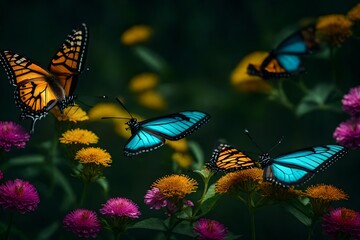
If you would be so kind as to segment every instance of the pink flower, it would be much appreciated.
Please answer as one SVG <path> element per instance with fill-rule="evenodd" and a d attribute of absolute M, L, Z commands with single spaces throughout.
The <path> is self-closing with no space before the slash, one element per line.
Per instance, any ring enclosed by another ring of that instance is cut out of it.
<path fill-rule="evenodd" d="M 154 187 L 150 190 L 148 190 L 144 198 L 145 205 L 146 204 L 150 206 L 150 209 L 154 209 L 158 210 L 161 208 L 166 206 L 167 205 L 167 201 L 165 197 L 158 188 Z"/>
<path fill-rule="evenodd" d="M 360 239 L 360 213 L 346 208 L 336 208 L 329 213 L 323 216 L 323 228 L 325 233 L 332 237 L 338 237 L 342 236 L 347 238 Z"/>
<path fill-rule="evenodd" d="M 99 221 L 95 212 L 90 210 L 84 209 L 76 209 L 66 215 L 63 221 L 64 228 L 69 231 L 73 232 L 75 234 L 79 237 L 83 237 L 88 238 L 90 237 L 95 238 L 100 231 L 101 230 L 101 226 L 100 221 Z"/>
<path fill-rule="evenodd" d="M 349 93 L 343 96 L 342 102 L 343 106 L 343 110 L 353 116 L 357 116 L 360 115 L 360 86 L 353 88 L 350 89 Z"/>
<path fill-rule="evenodd" d="M 354 117 L 353 117 L 347 121 L 340 124 L 335 130 L 333 134 L 333 136 L 339 144 L 346 147 L 359 148 L 360 146 L 360 118 Z"/>
<path fill-rule="evenodd" d="M 199 239 L 204 240 L 220 240 L 224 239 L 228 232 L 227 228 L 222 224 L 219 222 L 215 220 L 211 220 L 203 218 L 196 222 L 194 229 L 199 235 Z"/>
<path fill-rule="evenodd" d="M 104 206 L 100 209 L 100 213 L 106 216 L 113 218 L 117 217 L 121 218 L 122 217 L 135 218 L 139 218 L 139 215 L 141 215 L 141 213 L 138 208 L 138 207 L 134 202 L 129 199 L 125 198 L 117 197 L 118 198 L 113 198 L 109 199 L 106 203 L 101 206 Z"/>
<path fill-rule="evenodd" d="M 22 126 L 14 122 L 6 121 L 4 122 L 0 122 L 0 148 L 2 148 L 6 151 L 9 152 L 12 146 L 19 148 L 24 148 L 26 144 L 27 141 L 29 140 L 30 136 Z"/>
<path fill-rule="evenodd" d="M 25 214 L 23 213 L 34 211 L 37 207 L 38 203 L 40 202 L 38 193 L 35 187 L 31 184 L 29 182 L 18 179 L 13 180 L 15 181 L 9 180 L 4 183 L 5 184 L 0 185 L 0 204 L 3 208 L 7 208 L 19 211 L 20 213 Z"/>

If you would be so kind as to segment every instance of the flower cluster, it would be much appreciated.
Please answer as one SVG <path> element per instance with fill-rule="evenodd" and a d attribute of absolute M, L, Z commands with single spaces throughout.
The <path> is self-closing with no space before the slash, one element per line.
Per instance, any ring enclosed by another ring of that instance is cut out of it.
<path fill-rule="evenodd" d="M 2 122 L 0 122 L 0 149 L 3 148 L 6 152 L 10 152 L 11 147 L 21 148 L 25 148 L 26 144 L 29 140 L 30 136 L 28 132 L 20 125 L 14 122 L 6 121 Z"/>
<path fill-rule="evenodd" d="M 108 217 L 110 221 L 103 219 L 103 224 L 105 224 L 105 227 L 114 231 L 125 231 L 131 219 L 139 218 L 140 212 L 137 205 L 129 199 L 125 198 L 118 197 L 116 198 L 111 198 L 104 204 L 102 206 L 99 211 L 103 216 Z M 67 214 L 63 220 L 63 225 L 65 229 L 73 233 L 79 237 L 89 238 L 90 237 L 95 238 L 101 230 L 102 226 L 96 212 L 89 210 L 80 208 L 72 211 Z"/>
<path fill-rule="evenodd" d="M 339 144 L 346 147 L 355 148 L 360 148 L 360 85 L 351 89 L 342 99 L 343 109 L 346 113 L 350 114 L 350 119 L 346 121 L 341 123 L 334 131 L 333 136 Z"/>
<path fill-rule="evenodd" d="M 344 208 L 337 208 L 332 210 L 328 213 L 323 216 L 323 228 L 325 233 L 330 236 L 334 238 L 343 239 L 360 239 L 360 213 L 350 209 Z"/>
<path fill-rule="evenodd" d="M 196 191 L 198 183 L 195 180 L 184 175 L 173 174 L 159 179 L 152 184 L 152 189 L 148 190 L 144 198 L 144 202 L 152 209 L 156 209 L 157 210 L 163 207 L 167 207 L 167 214 L 171 215 L 185 207 L 192 207 L 195 205 L 190 201 L 185 199 L 185 196 L 191 193 Z"/>
<path fill-rule="evenodd" d="M 33 185 L 26 181 L 19 179 L 9 180 L 4 183 L 0 185 L 0 204 L 3 208 L 8 209 L 15 210 L 23 214 L 29 212 L 35 211 L 40 201 L 39 196 L 36 189 Z"/>
<path fill-rule="evenodd" d="M 195 223 L 194 230 L 198 235 L 199 239 L 204 240 L 224 240 L 228 232 L 227 228 L 221 223 L 215 220 L 205 219 L 207 218 L 202 218 Z"/>

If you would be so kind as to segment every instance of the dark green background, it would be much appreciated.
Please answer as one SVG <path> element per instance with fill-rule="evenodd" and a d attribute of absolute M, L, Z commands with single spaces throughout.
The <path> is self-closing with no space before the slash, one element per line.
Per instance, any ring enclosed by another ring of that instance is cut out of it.
<path fill-rule="evenodd" d="M 344 113 L 314 112 L 297 119 L 290 111 L 276 103 L 267 100 L 266 95 L 238 93 L 229 82 L 230 73 L 245 55 L 256 50 L 270 50 L 280 41 L 287 29 L 293 29 L 302 19 L 335 13 L 345 14 L 358 1 L 288 1 L 284 0 L 270 1 L 104 1 L 0 1 L 0 49 L 17 51 L 45 67 L 70 30 L 80 23 L 85 21 L 90 32 L 90 39 L 87 62 L 88 71 L 82 73 L 76 92 L 82 102 L 94 104 L 93 96 L 106 95 L 110 97 L 123 96 L 129 110 L 148 118 L 167 113 L 190 109 L 202 110 L 212 115 L 212 121 L 187 139 L 199 142 L 208 160 L 217 140 L 223 138 L 240 149 L 258 151 L 243 133 L 244 128 L 249 129 L 254 139 L 264 149 L 269 149 L 284 135 L 283 143 L 273 151 L 274 155 L 301 148 L 318 144 L 334 143 L 332 133 L 338 124 L 349 117 Z M 108 150 L 113 158 L 113 166 L 104 172 L 110 183 L 110 197 L 120 196 L 129 198 L 138 203 L 143 214 L 142 218 L 156 216 L 165 218 L 162 212 L 148 209 L 143 202 L 143 197 L 153 181 L 172 172 L 171 150 L 167 147 L 129 159 L 124 157 L 121 150 L 126 142 L 114 133 L 110 124 L 102 122 L 88 125 L 100 138 L 100 146 Z M 137 105 L 135 96 L 128 90 L 128 81 L 138 73 L 151 71 L 156 72 L 135 55 L 133 49 L 121 44 L 120 34 L 134 24 L 145 24 L 154 28 L 153 36 L 146 46 L 165 60 L 169 71 L 160 74 L 161 82 L 158 88 L 167 99 L 170 108 L 165 111 L 151 111 Z M 38 211 L 17 218 L 15 224 L 29 234 L 29 239 L 33 239 L 48 224 L 63 218 L 64 212 L 59 211 L 58 200 L 65 197 L 61 189 L 51 196 L 46 196 L 48 183 L 45 177 L 31 177 L 31 167 L 12 168 L 4 173 L 6 178 L 22 178 L 32 182 L 39 188 L 41 200 Z M 350 195 L 350 199 L 333 205 L 348 207 L 359 211 L 359 154 L 353 152 L 311 180 L 310 184 L 322 182 L 338 186 Z M 281 207 L 267 207 L 259 210 L 256 216 L 258 239 L 305 239 L 307 229 Z M 359 40 L 349 39 L 337 52 L 338 81 L 339 90 L 346 93 L 350 87 L 358 85 L 360 74 Z M 223 222 L 234 234 L 244 234 L 243 239 L 249 239 L 248 212 L 238 201 L 225 196 L 207 217 Z M 13 90 L 4 71 L 0 69 L 1 107 L 0 120 L 18 121 L 19 111 L 14 105 Z M 331 82 L 330 64 L 327 59 L 314 57 L 304 61 L 309 73 L 304 77 L 306 85 L 312 86 L 320 82 Z M 37 123 L 35 132 L 30 141 L 28 151 L 35 149 L 36 145 L 53 137 L 54 119 L 50 116 Z M 88 208 L 96 210 L 106 201 L 97 185 L 93 185 L 87 204 Z M 130 230 L 129 237 L 134 239 L 147 238 L 155 232 Z M 81 185 L 77 179 L 69 178 L 74 187 L 80 191 Z M 321 231 L 318 225 L 314 239 L 321 239 Z M 289 97 L 296 97 L 299 93 L 290 88 Z M 56 236 L 70 236 L 60 229 Z M 27 120 L 20 123 L 27 128 L 31 123 Z M 187 173 L 201 182 L 196 174 Z M 21 151 L 8 154 L 21 155 Z M 69 169 L 63 168 L 65 173 L 70 174 Z M 200 196 L 193 195 L 193 200 Z"/>

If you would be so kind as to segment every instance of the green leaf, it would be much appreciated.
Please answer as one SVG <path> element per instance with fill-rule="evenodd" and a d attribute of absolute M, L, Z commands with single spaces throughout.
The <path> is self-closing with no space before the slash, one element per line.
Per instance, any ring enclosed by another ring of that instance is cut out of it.
<path fill-rule="evenodd" d="M 190 141 L 189 140 L 188 145 L 192 153 L 194 154 L 196 162 L 197 163 L 193 164 L 193 169 L 195 169 L 199 170 L 203 168 L 204 164 L 204 154 L 199 144 L 194 141 Z"/>
<path fill-rule="evenodd" d="M 216 204 L 219 199 L 220 199 L 220 195 L 216 195 L 212 197 L 211 197 L 204 201 L 201 205 L 201 216 L 205 215 L 206 214 L 212 210 Z"/>
<path fill-rule="evenodd" d="M 135 54 L 146 64 L 151 68 L 159 72 L 163 72 L 165 71 L 167 67 L 165 62 L 161 57 L 156 54 L 151 50 L 145 47 L 141 46 L 135 46 L 134 49 Z"/>
<path fill-rule="evenodd" d="M 216 194 L 215 191 L 216 184 L 212 184 L 208 189 L 203 200 L 203 201 L 207 201 L 205 200 L 215 197 Z"/>
<path fill-rule="evenodd" d="M 297 198 L 299 199 L 294 199 L 290 201 L 283 205 L 288 212 L 289 212 L 295 217 L 303 224 L 306 226 L 311 226 L 312 222 L 313 214 L 311 207 L 309 203 L 309 199 L 306 198 L 302 199 Z"/>
<path fill-rule="evenodd" d="M 109 184 L 106 178 L 105 177 L 101 177 L 103 178 L 100 178 L 96 181 L 100 186 L 104 192 L 104 195 L 107 196 L 108 196 L 109 190 Z"/>
<path fill-rule="evenodd" d="M 54 222 L 44 229 L 39 233 L 36 239 L 38 240 L 42 240 L 51 239 L 59 228 L 60 226 L 59 222 Z"/>
<path fill-rule="evenodd" d="M 193 226 L 189 223 L 191 222 L 182 222 L 180 223 L 173 229 L 173 233 L 175 233 L 191 237 L 194 237 L 193 228 Z"/>
<path fill-rule="evenodd" d="M 338 108 L 333 105 L 328 105 L 327 102 L 330 98 L 331 94 L 335 92 L 335 86 L 332 84 L 320 83 L 308 92 L 308 94 L 303 97 L 296 109 L 296 115 L 301 116 L 313 111 L 318 110 L 331 110 L 336 111 L 337 109 Z"/>
<path fill-rule="evenodd" d="M 167 231 L 165 224 L 163 220 L 158 218 L 150 218 L 143 220 L 134 224 L 128 228 L 133 228 L 148 229 L 162 231 Z"/>
<path fill-rule="evenodd" d="M 9 159 L 2 167 L 4 170 L 12 167 L 16 167 L 23 166 L 32 165 L 41 164 L 45 162 L 45 158 L 43 155 L 35 154 L 33 155 L 26 155 L 13 158 Z"/>
<path fill-rule="evenodd" d="M 54 177 L 59 185 L 62 187 L 65 193 L 65 197 L 61 207 L 63 209 L 67 209 L 72 205 L 75 203 L 76 198 L 73 190 L 70 183 L 69 183 L 67 179 L 58 169 L 54 168 L 53 170 L 52 168 L 52 174 L 54 174 Z"/>

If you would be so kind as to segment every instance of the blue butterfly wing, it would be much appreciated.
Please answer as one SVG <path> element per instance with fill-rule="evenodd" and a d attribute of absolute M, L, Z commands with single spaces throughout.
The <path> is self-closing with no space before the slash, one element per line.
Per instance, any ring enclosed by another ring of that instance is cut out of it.
<path fill-rule="evenodd" d="M 124 152 L 125 156 L 130 156 L 153 150 L 161 146 L 165 143 L 165 139 L 172 140 L 178 140 L 190 134 L 209 121 L 210 117 L 207 113 L 196 111 L 185 111 L 178 113 L 172 114 L 156 118 L 143 121 L 139 123 L 140 126 L 138 130 L 134 132 L 132 136 L 129 140 L 125 147 Z"/>
<path fill-rule="evenodd" d="M 285 186 L 300 185 L 304 183 L 313 177 L 316 173 L 325 169 L 334 162 L 342 157 L 346 154 L 348 150 L 342 146 L 336 145 L 324 145 L 305 149 L 279 156 L 271 160 L 271 164 L 264 168 L 264 179 Z"/>
<path fill-rule="evenodd" d="M 281 53 L 288 54 L 303 54 L 307 53 L 307 48 L 308 50 L 306 43 L 303 38 L 300 34 L 296 34 L 292 36 L 291 36 L 280 44 L 275 50 L 277 54 L 283 54 Z"/>
<path fill-rule="evenodd" d="M 158 136 L 165 138 L 169 140 L 178 140 L 190 134 L 206 123 L 207 123 L 210 117 L 207 113 L 196 111 L 186 111 L 182 112 L 144 121 L 140 123 L 143 130 Z"/>
<path fill-rule="evenodd" d="M 299 56 L 295 55 L 285 54 L 281 54 L 280 56 L 279 54 L 276 58 L 281 66 L 288 72 L 297 72 L 301 71 L 301 60 Z"/>
<path fill-rule="evenodd" d="M 161 146 L 165 143 L 165 139 L 161 137 L 154 135 L 143 130 L 139 130 L 136 134 L 132 135 L 131 137 L 125 146 L 124 151 L 125 156 L 131 156 L 139 154 L 143 152 L 145 152 L 153 150 Z"/>

